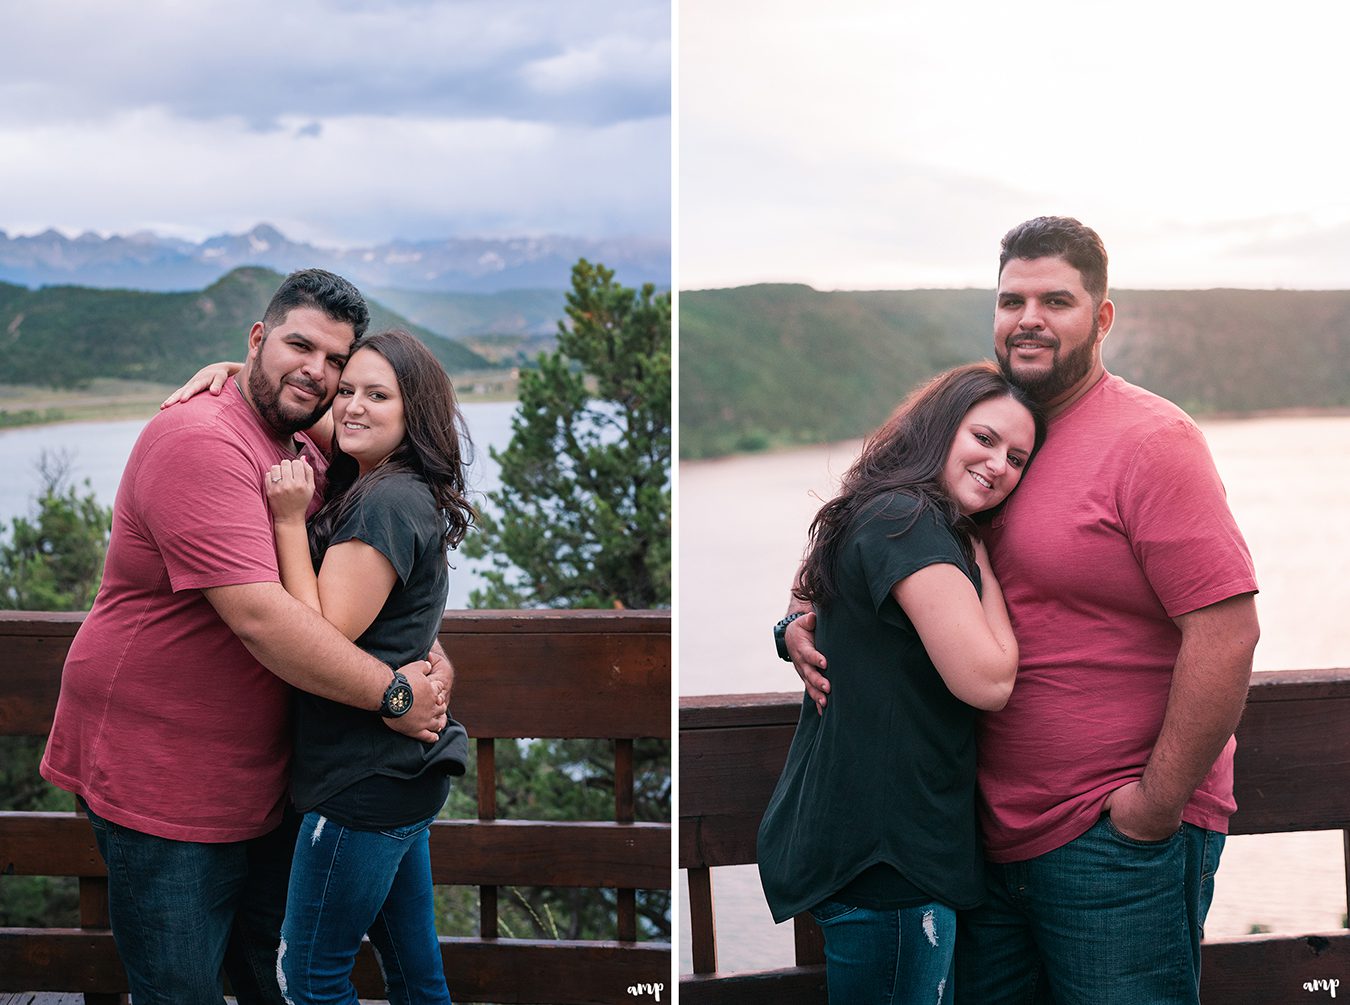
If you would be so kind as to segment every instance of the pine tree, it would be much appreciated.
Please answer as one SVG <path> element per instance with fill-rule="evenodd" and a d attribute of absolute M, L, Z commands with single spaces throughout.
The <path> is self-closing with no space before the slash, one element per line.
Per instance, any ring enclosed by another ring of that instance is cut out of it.
<path fill-rule="evenodd" d="M 82 496 L 71 482 L 68 456 L 43 452 L 38 465 L 42 485 L 32 517 L 14 517 L 7 539 L 0 537 L 0 609 L 59 611 L 88 610 L 99 587 L 111 523 L 111 510 L 100 505 L 86 480 Z M 79 892 L 74 877 L 2 877 L 0 883 L 0 926 L 75 925 Z M 71 810 L 71 796 L 42 780 L 37 769 L 44 743 L 41 737 L 0 737 L 0 809 L 20 811 Z"/>
<path fill-rule="evenodd" d="M 537 370 L 522 372 L 512 438 L 505 451 L 491 453 L 501 466 L 501 489 L 490 494 L 491 510 L 465 542 L 465 554 L 493 565 L 481 574 L 489 585 L 471 595 L 473 607 L 621 608 L 642 609 L 669 606 L 671 599 L 671 300 L 647 284 L 639 292 L 616 283 L 611 269 L 582 260 L 575 266 L 555 352 L 539 356 Z M 613 742 L 602 740 L 498 741 L 496 761 L 502 816 L 541 819 L 609 819 L 614 807 Z M 502 927 L 524 938 L 614 938 L 613 891 L 510 887 L 500 903 Z M 634 744 L 637 820 L 670 820 L 670 741 L 652 738 Z M 638 893 L 639 938 L 670 938 L 670 891 Z M 469 898 L 444 896 L 443 907 L 451 929 L 474 924 L 477 912 Z M 471 785 L 457 785 L 445 815 L 473 816 Z"/>
<path fill-rule="evenodd" d="M 540 355 L 537 370 L 522 372 L 512 439 L 505 451 L 491 451 L 501 467 L 502 489 L 489 494 L 495 513 L 483 517 L 479 531 L 466 541 L 465 554 L 472 558 L 487 558 L 493 567 L 482 572 L 488 586 L 470 597 L 474 607 L 650 608 L 670 605 L 671 305 L 669 293 L 658 296 L 650 283 L 637 292 L 614 282 L 613 271 L 581 259 L 574 268 L 556 352 Z"/>
<path fill-rule="evenodd" d="M 111 511 L 98 503 L 87 480 L 83 496 L 70 481 L 69 461 L 66 455 L 43 453 L 38 463 L 42 486 L 33 518 L 14 517 L 8 541 L 0 541 L 0 609 L 59 611 L 88 610 L 99 587 L 111 523 Z"/>

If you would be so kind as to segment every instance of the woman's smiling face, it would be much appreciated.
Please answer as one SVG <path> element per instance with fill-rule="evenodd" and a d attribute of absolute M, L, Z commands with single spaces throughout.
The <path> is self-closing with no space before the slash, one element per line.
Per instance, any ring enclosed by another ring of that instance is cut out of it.
<path fill-rule="evenodd" d="M 997 506 L 1016 487 L 1033 450 L 1035 442 L 1035 423 L 1029 411 L 1012 397 L 1001 396 L 986 399 L 973 406 L 962 419 L 950 448 L 941 478 L 943 486 L 962 514 L 969 515 Z"/>
<path fill-rule="evenodd" d="M 358 349 L 351 357 L 342 372 L 333 408 L 338 446 L 356 460 L 361 474 L 367 473 L 392 453 L 403 441 L 406 430 L 403 401 L 394 369 L 384 357 L 372 349 Z"/>

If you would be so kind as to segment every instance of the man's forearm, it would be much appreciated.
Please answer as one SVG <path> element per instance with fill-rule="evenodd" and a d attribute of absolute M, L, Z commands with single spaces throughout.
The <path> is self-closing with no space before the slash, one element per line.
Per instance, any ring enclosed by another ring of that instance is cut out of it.
<path fill-rule="evenodd" d="M 1253 653 L 1259 634 L 1253 595 L 1248 594 L 1228 599 L 1176 619 L 1183 633 L 1161 731 L 1139 784 L 1148 803 L 1160 811 L 1174 812 L 1177 818 L 1212 766 L 1240 721 L 1249 686 Z"/>
<path fill-rule="evenodd" d="M 361 709 L 378 710 L 392 677 L 389 667 L 356 647 L 321 616 L 291 596 L 276 582 L 204 590 L 212 605 L 258 661 L 283 680 L 301 690 Z"/>

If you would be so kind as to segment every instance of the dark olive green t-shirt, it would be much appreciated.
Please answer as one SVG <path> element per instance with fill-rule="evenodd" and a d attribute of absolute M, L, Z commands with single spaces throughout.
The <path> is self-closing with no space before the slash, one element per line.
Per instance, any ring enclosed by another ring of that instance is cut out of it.
<path fill-rule="evenodd" d="M 957 910 L 975 906 L 983 896 L 982 864 L 975 812 L 975 709 L 950 694 L 907 616 L 890 594 L 893 585 L 936 562 L 955 565 L 980 589 L 978 570 L 965 558 L 958 537 L 941 512 L 929 507 L 920 512 L 916 498 L 899 493 L 882 498 L 854 519 L 837 560 L 838 596 L 818 612 L 816 643 L 829 660 L 830 697 L 823 717 L 806 697 L 786 764 L 760 825 L 757 858 L 765 893 L 775 920 L 781 922 L 839 893 L 868 868 L 882 863 L 897 871 L 903 881 L 895 887 L 919 891 Z"/>
<path fill-rule="evenodd" d="M 316 810 L 349 827 L 369 829 L 404 826 L 436 815 L 449 793 L 449 776 L 464 774 L 468 741 L 463 726 L 451 718 L 435 744 L 426 744 L 391 730 L 376 712 L 355 708 L 302 692 L 296 692 L 296 740 L 292 774 L 292 798 L 300 811 Z M 357 539 L 382 553 L 398 576 L 377 617 L 354 643 L 392 668 L 425 658 L 440 628 L 448 585 L 448 569 L 442 536 L 444 522 L 430 489 L 418 475 L 405 471 L 389 473 L 369 490 L 335 528 L 329 546 Z"/>

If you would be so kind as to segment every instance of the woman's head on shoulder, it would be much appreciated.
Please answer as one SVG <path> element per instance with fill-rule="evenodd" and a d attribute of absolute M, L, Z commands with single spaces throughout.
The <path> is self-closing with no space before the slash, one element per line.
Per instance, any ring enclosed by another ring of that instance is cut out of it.
<path fill-rule="evenodd" d="M 361 491 L 362 483 L 400 471 L 415 473 L 427 483 L 447 521 L 446 544 L 458 545 L 476 515 L 467 499 L 466 466 L 471 444 L 452 384 L 441 363 L 419 339 L 402 329 L 387 329 L 358 341 L 343 371 L 333 408 L 336 441 L 330 475 L 333 498 Z"/>
<path fill-rule="evenodd" d="M 1045 438 L 1045 421 L 1040 408 L 1020 387 L 1010 382 L 993 362 L 983 361 L 944 371 L 917 388 L 867 441 L 850 475 L 859 490 L 873 483 L 883 483 L 937 495 L 959 514 L 967 517 L 998 507 L 1014 489 Z"/>
<path fill-rule="evenodd" d="M 913 391 L 882 426 L 867 438 L 857 459 L 842 478 L 839 494 L 820 509 L 813 523 L 797 595 L 818 602 L 827 601 L 836 591 L 834 560 L 848 535 L 852 522 L 889 497 L 903 495 L 917 504 L 909 509 L 914 521 L 922 512 L 937 510 L 950 525 L 961 530 L 962 546 L 972 558 L 969 518 L 994 511 L 1015 488 L 1045 438 L 1045 421 L 1039 407 L 990 361 L 981 361 L 942 372 Z"/>

